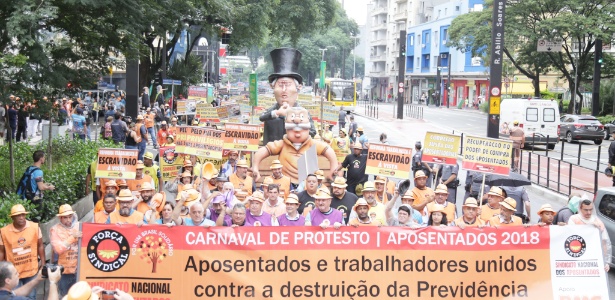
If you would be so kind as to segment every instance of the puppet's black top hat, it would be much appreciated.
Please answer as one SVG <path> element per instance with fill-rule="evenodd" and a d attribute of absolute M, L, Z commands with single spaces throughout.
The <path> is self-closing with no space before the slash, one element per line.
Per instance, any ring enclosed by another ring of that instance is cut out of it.
<path fill-rule="evenodd" d="M 267 77 L 270 83 L 274 80 L 281 77 L 290 77 L 295 79 L 300 83 L 298 84 L 303 84 L 303 80 L 302 76 L 298 72 L 299 64 L 302 56 L 301 52 L 295 49 L 291 48 L 279 48 L 271 51 L 270 54 L 272 60 L 274 72 Z"/>

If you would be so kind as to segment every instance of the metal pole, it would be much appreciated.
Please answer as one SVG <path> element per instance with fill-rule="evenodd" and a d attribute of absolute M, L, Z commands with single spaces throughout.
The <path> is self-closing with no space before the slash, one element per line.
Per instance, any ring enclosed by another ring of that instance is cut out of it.
<path fill-rule="evenodd" d="M 450 106 L 450 100 L 452 99 L 451 94 L 452 89 L 451 88 L 451 54 L 449 51 L 448 58 L 448 69 L 447 88 L 447 108 L 451 107 Z"/>
<path fill-rule="evenodd" d="M 576 95 L 578 87 L 578 73 L 579 55 L 577 54 L 575 69 L 575 86 L 572 97 L 573 105 L 573 114 L 576 114 Z"/>

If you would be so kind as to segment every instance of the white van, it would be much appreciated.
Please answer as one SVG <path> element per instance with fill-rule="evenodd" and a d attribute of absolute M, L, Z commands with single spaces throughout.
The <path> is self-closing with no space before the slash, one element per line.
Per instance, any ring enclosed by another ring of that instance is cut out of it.
<path fill-rule="evenodd" d="M 500 128 L 499 132 L 501 138 L 508 138 L 510 130 L 513 126 L 513 121 L 519 121 L 519 126 L 523 128 L 525 135 L 526 146 L 537 145 L 546 145 L 550 149 L 554 149 L 555 145 L 559 142 L 560 118 L 558 106 L 558 102 L 554 100 L 511 98 L 513 99 L 502 99 L 500 106 Z"/>

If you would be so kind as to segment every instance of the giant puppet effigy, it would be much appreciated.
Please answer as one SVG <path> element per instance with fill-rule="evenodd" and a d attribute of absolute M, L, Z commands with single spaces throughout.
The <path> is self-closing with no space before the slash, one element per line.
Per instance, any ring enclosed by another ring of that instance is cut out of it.
<path fill-rule="evenodd" d="M 306 109 L 298 106 L 297 100 L 303 79 L 298 70 L 301 57 L 301 52 L 291 48 L 280 48 L 270 51 L 274 70 L 274 74 L 269 75 L 268 79 L 274 91 L 274 95 L 277 102 L 260 116 L 260 120 L 264 122 L 263 144 L 266 146 L 261 148 L 253 155 L 254 178 L 258 180 L 259 176 L 258 167 L 262 160 L 270 156 L 279 155 L 278 158 L 283 166 L 282 173 L 290 178 L 293 184 L 299 184 L 298 160 L 311 146 L 316 146 L 316 155 L 325 157 L 329 162 L 331 171 L 339 165 L 334 151 L 327 143 L 312 139 L 316 132 L 313 122 Z"/>

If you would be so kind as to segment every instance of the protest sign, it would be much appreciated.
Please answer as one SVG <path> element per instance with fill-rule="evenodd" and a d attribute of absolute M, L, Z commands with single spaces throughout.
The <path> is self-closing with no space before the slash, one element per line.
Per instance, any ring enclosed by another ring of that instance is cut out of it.
<path fill-rule="evenodd" d="M 329 124 L 336 125 L 338 120 L 339 120 L 339 108 L 337 108 L 333 106 L 328 106 L 330 107 L 324 107 L 323 110 L 323 119 Z"/>
<path fill-rule="evenodd" d="M 369 146 L 365 173 L 375 175 L 404 179 L 408 179 L 410 175 L 412 154 L 412 149 L 410 148 L 379 144 L 370 143 Z"/>
<path fill-rule="evenodd" d="M 228 149 L 242 151 L 257 151 L 260 139 L 260 126 L 256 125 L 225 123 L 224 144 L 224 149 Z"/>
<path fill-rule="evenodd" d="M 598 230 L 591 226 L 569 226 L 477 228 L 431 227 L 420 230 L 409 230 L 399 227 L 344 227 L 339 230 L 323 230 L 317 226 L 293 227 L 212 227 L 151 225 L 147 226 L 83 223 L 77 279 L 108 290 L 119 289 L 129 293 L 136 299 L 156 297 L 167 299 L 250 299 L 351 299 L 497 299 L 512 298 L 535 299 L 609 299 Z"/>
<path fill-rule="evenodd" d="M 206 87 L 194 86 L 190 86 L 188 92 L 189 99 L 190 98 L 207 98 L 208 94 L 208 88 Z"/>
<path fill-rule="evenodd" d="M 423 146 L 422 159 L 423 162 L 438 164 L 457 165 L 457 158 L 459 151 L 461 140 L 459 136 L 447 134 L 430 132 L 426 132 L 425 138 Z"/>
<path fill-rule="evenodd" d="M 210 103 L 201 102 L 196 104 L 196 117 L 200 120 L 198 121 L 202 123 L 207 122 L 220 122 L 220 119 L 218 115 L 218 111 L 217 107 L 212 107 Z"/>
<path fill-rule="evenodd" d="M 136 168 L 138 157 L 138 150 L 118 149 L 110 149 L 104 148 L 98 150 L 98 159 L 96 173 L 96 178 L 130 179 L 135 179 L 136 173 Z"/>
<path fill-rule="evenodd" d="M 175 142 L 176 145 L 175 152 L 192 155 L 209 157 L 215 159 L 222 159 L 223 141 L 222 136 L 224 131 L 201 127 L 178 126 L 178 133 Z"/>
<path fill-rule="evenodd" d="M 175 153 L 175 146 L 169 146 L 165 147 L 159 147 L 159 158 L 161 175 L 163 180 L 171 180 L 176 179 L 183 165 L 184 160 L 182 155 Z"/>
<path fill-rule="evenodd" d="M 512 150 L 513 148 L 512 141 L 477 137 L 474 136 L 464 135 L 462 158 L 462 168 L 471 171 L 504 175 L 508 175 L 510 171 Z"/>

